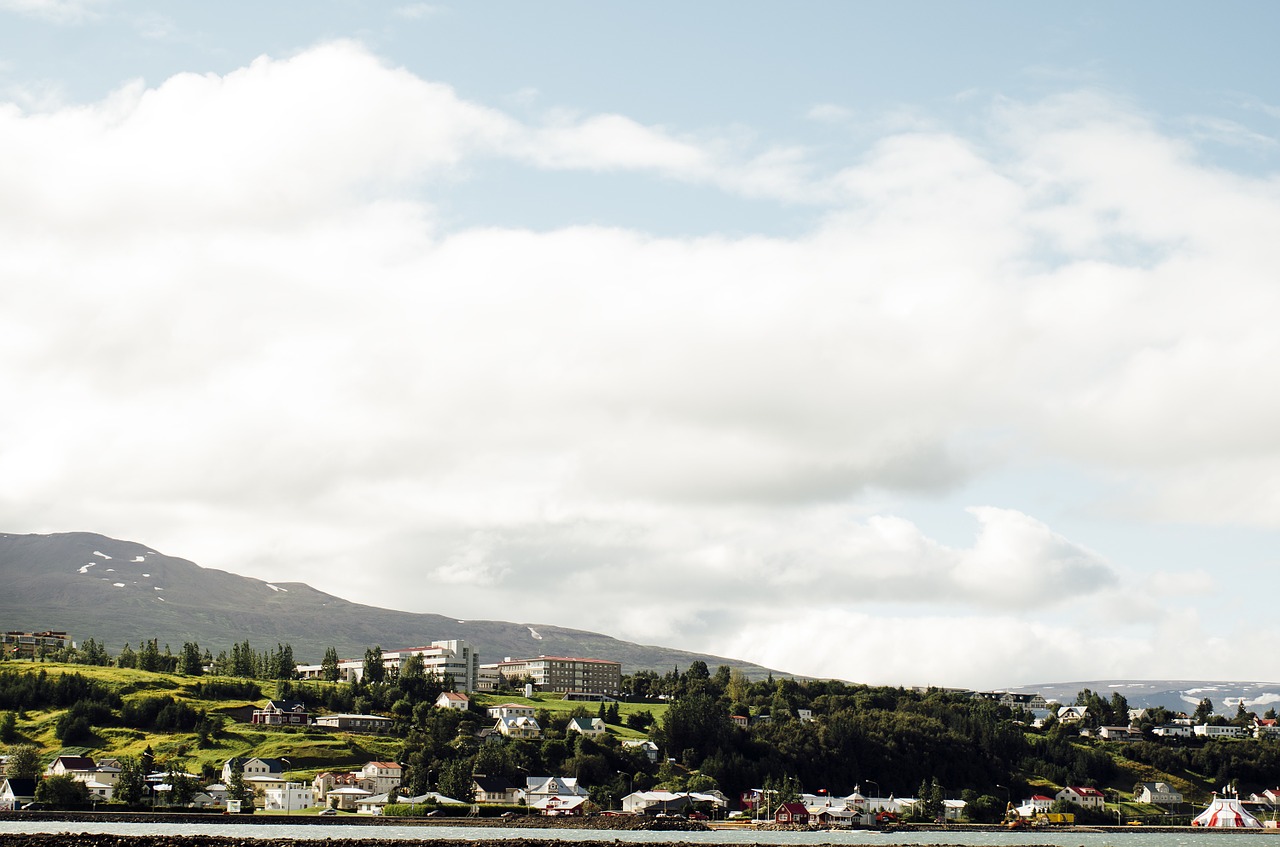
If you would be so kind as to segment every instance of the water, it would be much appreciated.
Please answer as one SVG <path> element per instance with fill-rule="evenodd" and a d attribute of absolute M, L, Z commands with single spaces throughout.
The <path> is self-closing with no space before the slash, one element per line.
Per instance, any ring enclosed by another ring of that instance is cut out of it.
<path fill-rule="evenodd" d="M 1058 831 L 1032 832 L 881 832 L 864 830 L 829 832 L 791 832 L 728 830 L 705 832 L 670 832 L 446 826 L 366 826 L 335 824 L 319 825 L 206 823 L 145 823 L 0 820 L 0 835 L 28 833 L 85 833 L 123 835 L 214 835 L 239 838 L 289 838 L 308 841 L 335 838 L 412 841 L 424 839 L 471 841 L 500 839 L 625 842 L 658 845 L 679 842 L 713 845 L 735 844 L 810 847 L 821 845 L 972 845 L 976 847 L 1012 847 L 1016 845 L 1044 845 L 1048 847 L 1248 847 L 1265 843 L 1270 847 L 1280 847 L 1280 831 L 1225 831 L 1145 832 L 1139 829 L 1101 833 Z"/>

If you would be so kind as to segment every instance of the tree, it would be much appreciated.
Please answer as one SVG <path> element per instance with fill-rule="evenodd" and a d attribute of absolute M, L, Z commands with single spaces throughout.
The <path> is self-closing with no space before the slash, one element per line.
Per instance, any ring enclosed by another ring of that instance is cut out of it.
<path fill-rule="evenodd" d="M 197 788 L 195 780 L 186 774 L 181 760 L 172 757 L 167 764 L 167 778 L 171 787 L 169 799 L 169 804 L 173 806 L 187 806 L 192 800 Z"/>
<path fill-rule="evenodd" d="M 335 647 L 329 646 L 326 650 L 321 665 L 321 675 L 324 680 L 331 682 L 337 682 L 340 677 L 339 662 L 340 660 Z"/>
<path fill-rule="evenodd" d="M 198 676 L 203 674 L 203 666 L 202 655 L 197 643 L 190 642 L 184 642 L 179 661 L 179 673 L 190 676 Z"/>
<path fill-rule="evenodd" d="M 385 678 L 385 667 L 380 645 L 366 649 L 363 667 L 363 680 L 369 684 L 383 682 Z"/>
<path fill-rule="evenodd" d="M 122 668 L 137 668 L 137 655 L 127 642 L 118 655 L 116 661 L 116 666 Z"/>
<path fill-rule="evenodd" d="M 252 788 L 246 784 L 244 780 L 242 767 L 233 767 L 227 783 L 227 791 L 228 799 L 237 800 L 251 808 L 254 797 Z"/>
<path fill-rule="evenodd" d="M 445 764 L 441 769 L 437 782 L 440 793 L 463 802 L 471 802 L 474 796 L 474 787 L 471 762 L 467 759 L 456 759 Z"/>
<path fill-rule="evenodd" d="M 1214 714 L 1214 708 L 1211 698 L 1205 697 L 1199 703 L 1193 714 L 1193 720 L 1197 723 L 1203 724 L 1208 718 Z"/>
<path fill-rule="evenodd" d="M 128 805 L 135 805 L 141 802 L 145 791 L 145 778 L 139 758 L 126 756 L 119 759 L 120 771 L 116 781 L 113 796 L 118 800 Z"/>
<path fill-rule="evenodd" d="M 276 679 L 294 679 L 297 675 L 297 668 L 291 644 L 287 643 L 283 644 L 278 643 L 276 652 L 273 656 L 273 667 L 271 676 Z"/>
<path fill-rule="evenodd" d="M 35 778 L 39 775 L 41 768 L 38 750 L 34 745 L 26 744 L 16 744 L 8 747 L 7 775 L 11 777 Z"/>
<path fill-rule="evenodd" d="M 61 809 L 81 808 L 90 805 L 91 798 L 86 784 L 66 774 L 48 776 L 38 782 L 35 794 L 35 800 L 51 807 Z"/>
<path fill-rule="evenodd" d="M 14 713 L 10 711 L 6 711 L 0 719 L 0 742 L 8 743 L 13 743 L 16 737 L 16 717 Z"/>

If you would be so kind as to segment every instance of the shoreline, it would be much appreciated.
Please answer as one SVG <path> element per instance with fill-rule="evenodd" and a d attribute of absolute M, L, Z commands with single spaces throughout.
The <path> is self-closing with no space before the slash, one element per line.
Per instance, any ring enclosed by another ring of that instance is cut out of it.
<path fill-rule="evenodd" d="M 186 824 L 217 826 L 246 824 L 269 828 L 273 826 L 412 827 L 426 829 L 445 827 L 595 831 L 605 837 L 599 840 L 558 841 L 552 838 L 538 838 L 538 845 L 571 844 L 575 847 L 618 847 L 618 840 L 606 840 L 609 832 L 685 832 L 695 836 L 699 833 L 836 832 L 847 831 L 810 825 L 789 825 L 686 821 L 670 819 L 595 816 L 590 818 L 404 818 L 349 815 L 341 817 L 164 813 L 17 811 L 0 814 L 0 820 L 67 823 Z M 116 846 L 124 839 L 132 847 L 171 845 L 256 845 L 315 843 L 361 847 L 386 847 L 396 842 L 383 839 L 335 838 L 317 832 L 315 837 L 276 839 L 267 831 L 249 838 L 212 835 L 129 835 L 109 833 L 76 833 L 70 829 L 62 833 L 7 833 L 0 837 L 0 846 L 18 842 L 29 847 L 42 847 L 73 843 L 85 847 Z M 848 831 L 892 833 L 1001 833 L 1010 836 L 1047 833 L 1162 834 L 1209 833 L 1263 835 L 1280 833 L 1280 829 L 1209 828 L 1182 826 L 1058 825 L 1036 829 L 1012 830 L 993 824 L 928 824 L 916 823 L 883 828 L 855 827 Z M 529 841 L 502 837 L 467 840 L 468 847 L 527 847 Z M 458 847 L 458 839 L 432 838 L 424 833 L 425 838 L 415 838 L 413 843 L 425 847 Z M 669 842 L 664 847 L 694 847 L 698 842 Z M 745 847 L 749 845 L 721 844 L 717 847 Z M 749 847 L 760 847 L 759 841 Z"/>

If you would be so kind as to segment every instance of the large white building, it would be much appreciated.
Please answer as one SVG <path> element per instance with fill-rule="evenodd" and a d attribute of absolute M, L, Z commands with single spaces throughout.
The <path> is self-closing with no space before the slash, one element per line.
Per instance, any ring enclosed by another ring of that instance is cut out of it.
<path fill-rule="evenodd" d="M 397 674 L 403 662 L 413 654 L 422 658 L 425 671 L 443 677 L 447 675 L 452 677 L 455 691 L 472 691 L 476 689 L 479 672 L 479 655 L 467 642 L 460 640 L 432 641 L 428 646 L 410 648 L 382 653 L 382 662 L 389 675 Z M 338 664 L 339 678 L 344 681 L 362 679 L 364 672 L 364 659 L 342 659 Z M 322 665 L 297 665 L 298 675 L 304 679 L 318 679 L 323 677 Z"/>
<path fill-rule="evenodd" d="M 512 681 L 529 678 L 538 691 L 559 692 L 577 692 L 614 697 L 619 696 L 621 688 L 621 663 L 606 660 L 587 658 L 547 656 L 525 659 L 506 658 L 495 667 L 509 685 Z"/>

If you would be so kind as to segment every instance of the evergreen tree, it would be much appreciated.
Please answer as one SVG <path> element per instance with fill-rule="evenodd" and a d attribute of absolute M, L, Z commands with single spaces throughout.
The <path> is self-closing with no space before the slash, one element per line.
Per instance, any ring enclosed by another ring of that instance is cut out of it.
<path fill-rule="evenodd" d="M 116 662 L 117 667 L 124 668 L 137 668 L 137 656 L 128 643 L 126 643 L 117 657 Z"/>
<path fill-rule="evenodd" d="M 198 644 L 191 642 L 185 642 L 182 647 L 179 670 L 182 674 L 190 676 L 198 676 L 203 674 L 204 663 Z"/>

